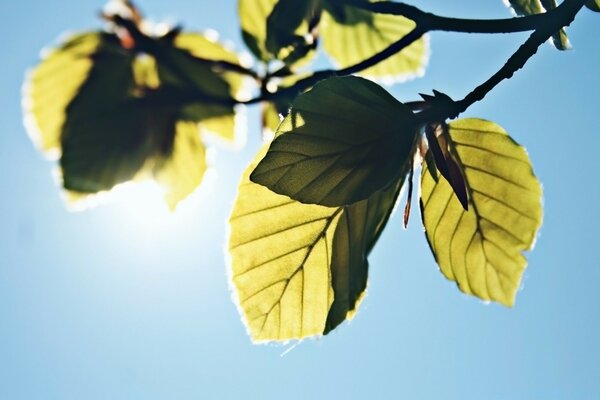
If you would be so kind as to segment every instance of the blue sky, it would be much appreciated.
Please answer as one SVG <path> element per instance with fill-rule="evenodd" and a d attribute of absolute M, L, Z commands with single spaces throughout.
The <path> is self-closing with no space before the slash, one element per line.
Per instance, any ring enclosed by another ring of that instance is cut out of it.
<path fill-rule="evenodd" d="M 461 295 L 436 269 L 416 214 L 408 231 L 402 230 L 400 216 L 393 218 L 372 255 L 368 295 L 355 319 L 322 339 L 303 342 L 282 356 L 288 347 L 251 345 L 229 293 L 224 258 L 225 222 L 232 205 L 239 176 L 260 145 L 257 109 L 247 109 L 250 126 L 247 148 L 236 152 L 217 147 L 212 162 L 214 171 L 204 188 L 171 217 L 153 200 L 142 205 L 123 200 L 81 213 L 67 212 L 52 177 L 52 165 L 38 153 L 24 131 L 19 97 L 25 72 L 37 62 L 40 49 L 52 43 L 61 33 L 99 27 L 95 14 L 103 5 L 102 1 L 0 2 L 2 37 L 0 147 L 0 369 L 0 399 L 99 399 L 300 398 L 519 399 L 594 399 L 600 394 L 599 298 L 600 262 L 594 252 L 597 240 L 600 159 L 597 155 L 600 127 L 598 115 L 600 14 L 582 11 L 568 32 L 575 49 L 562 54 L 547 45 L 513 79 L 504 83 L 463 115 L 494 120 L 527 148 L 545 190 L 545 220 L 514 310 Z M 438 33 L 431 36 L 432 57 L 425 77 L 391 90 L 402 101 L 435 88 L 459 99 L 497 69 L 528 35 L 478 36 Z M 235 1 L 144 0 L 139 4 L 152 19 L 183 23 L 190 29 L 214 28 L 240 48 Z M 509 16 L 501 1 L 422 1 L 418 6 L 444 15 L 493 18 Z"/>

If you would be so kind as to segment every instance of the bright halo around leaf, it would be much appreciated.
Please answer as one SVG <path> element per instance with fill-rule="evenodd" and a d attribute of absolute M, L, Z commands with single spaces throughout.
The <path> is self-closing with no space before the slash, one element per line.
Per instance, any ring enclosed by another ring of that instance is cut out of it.
<path fill-rule="evenodd" d="M 162 36 L 151 36 L 139 31 L 126 37 L 110 32 L 90 32 L 68 37 L 55 50 L 47 51 L 39 65 L 29 74 L 25 85 L 23 102 L 26 126 L 30 135 L 41 151 L 59 157 L 61 183 L 66 191 L 77 194 L 68 196 L 80 198 L 106 192 L 126 182 L 153 179 L 163 187 L 169 208 L 173 209 L 199 186 L 206 169 L 204 138 L 208 133 L 227 143 L 239 142 L 237 107 L 207 100 L 212 97 L 228 101 L 242 90 L 244 80 L 240 74 L 214 67 L 215 62 L 240 63 L 237 55 L 217 42 L 196 33 L 167 32 Z"/>
<path fill-rule="evenodd" d="M 445 277 L 457 283 L 460 290 L 487 301 L 495 301 L 507 306 L 513 305 L 527 262 L 523 252 L 531 249 L 542 221 L 542 188 L 533 172 L 530 160 L 524 148 L 517 144 L 500 126 L 488 121 L 476 119 L 462 119 L 449 124 L 448 146 L 461 168 L 469 198 L 468 212 L 463 208 L 448 181 L 436 170 L 433 162 L 428 162 L 424 165 L 421 177 L 421 204 L 422 216 L 428 242 L 441 271 Z"/>
<path fill-rule="evenodd" d="M 366 290 L 368 271 L 367 257 L 389 218 L 403 182 L 401 178 L 385 190 L 376 192 L 369 199 L 344 207 L 328 207 L 300 203 L 248 180 L 250 173 L 266 152 L 264 148 L 243 175 L 237 199 L 230 218 L 229 252 L 231 259 L 230 275 L 236 301 L 251 337 L 254 342 L 283 341 L 327 334 L 342 322 L 353 317 Z"/>

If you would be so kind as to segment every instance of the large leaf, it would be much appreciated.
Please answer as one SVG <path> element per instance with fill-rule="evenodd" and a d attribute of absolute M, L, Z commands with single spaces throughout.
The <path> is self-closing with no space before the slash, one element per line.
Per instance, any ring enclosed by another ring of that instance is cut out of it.
<path fill-rule="evenodd" d="M 324 3 L 326 12 L 322 15 L 321 32 L 325 50 L 340 67 L 347 67 L 358 63 L 382 51 L 409 33 L 415 26 L 414 22 L 404 17 L 373 13 L 350 6 L 341 6 L 333 0 L 329 0 Z M 425 37 L 416 41 L 402 51 L 386 60 L 361 72 L 360 75 L 385 81 L 404 81 L 423 74 L 429 55 L 427 39 Z"/>
<path fill-rule="evenodd" d="M 26 88 L 24 102 L 29 131 L 34 133 L 42 150 L 59 152 L 64 189 L 81 196 L 111 189 L 116 185 L 130 180 L 153 177 L 166 187 L 168 204 L 173 207 L 199 184 L 205 168 L 204 149 L 198 129 L 216 134 L 228 140 L 233 140 L 235 127 L 234 108 L 230 105 L 206 104 L 203 95 L 229 99 L 242 86 L 239 75 L 216 68 L 211 60 L 237 62 L 236 55 L 198 34 L 183 34 L 159 38 L 146 38 L 145 53 L 140 53 L 135 46 L 124 46 L 115 34 L 94 32 L 75 36 L 50 53 L 30 75 Z"/>
<path fill-rule="evenodd" d="M 351 318 L 365 289 L 368 269 L 367 256 L 389 217 L 401 185 L 401 179 L 388 190 L 376 193 L 369 199 L 347 207 L 329 207 L 303 204 L 277 194 L 249 180 L 250 173 L 264 154 L 264 148 L 246 171 L 240 184 L 238 196 L 231 215 L 229 246 L 231 258 L 231 275 L 238 303 L 253 341 L 260 341 L 297 339 L 327 333 L 347 318 Z"/>
<path fill-rule="evenodd" d="M 278 136 L 271 144 L 267 154 L 251 175 L 252 181 L 266 186 L 277 193 L 283 194 L 301 202 L 332 206 L 348 205 L 368 198 L 376 191 L 386 188 L 406 173 L 417 131 L 412 112 L 378 85 L 363 78 L 346 77 L 329 79 L 318 84 L 310 91 L 298 97 L 294 102 L 288 115 L 278 129 Z"/>
<path fill-rule="evenodd" d="M 321 0 L 239 0 L 238 7 L 243 38 L 246 44 L 256 57 L 265 62 L 280 60 L 290 65 L 309 58 L 314 54 L 314 37 L 311 41 L 307 39 L 311 34 L 309 25 L 312 18 L 318 16 Z"/>
<path fill-rule="evenodd" d="M 531 249 L 542 220 L 541 187 L 532 170 L 531 164 L 525 149 L 512 140 L 502 128 L 492 122 L 476 119 L 463 119 L 450 124 L 449 141 L 462 170 L 469 195 L 469 211 L 465 211 L 453 193 L 452 188 L 430 164 L 424 166 L 421 181 L 421 201 L 422 215 L 428 241 L 442 272 L 447 278 L 456 282 L 462 291 L 485 300 L 495 301 L 512 307 L 526 263 L 523 251 Z"/>
<path fill-rule="evenodd" d="M 557 3 L 556 0 L 504 0 L 506 5 L 510 6 L 516 15 L 523 16 L 538 14 L 546 12 L 546 10 L 551 10 L 557 7 Z M 566 50 L 571 48 L 571 45 L 568 39 L 565 28 L 561 28 L 561 30 L 552 36 L 552 41 L 555 47 L 560 50 Z"/>

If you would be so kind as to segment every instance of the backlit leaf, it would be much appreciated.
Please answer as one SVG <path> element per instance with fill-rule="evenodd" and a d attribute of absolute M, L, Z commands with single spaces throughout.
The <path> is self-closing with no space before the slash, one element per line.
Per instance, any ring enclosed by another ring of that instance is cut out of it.
<path fill-rule="evenodd" d="M 230 141 L 234 139 L 235 111 L 232 105 L 206 104 L 204 96 L 218 97 L 226 101 L 241 89 L 240 75 L 218 68 L 218 61 L 237 63 L 237 56 L 217 43 L 196 34 L 181 34 L 156 38 L 148 37 L 144 53 L 137 50 L 135 40 L 124 47 L 116 34 L 93 32 L 74 36 L 48 54 L 29 76 L 24 93 L 24 105 L 28 129 L 42 150 L 60 154 L 61 174 L 64 188 L 78 197 L 110 190 L 118 184 L 131 180 L 155 179 L 165 186 L 167 201 L 172 208 L 199 184 L 205 169 L 205 151 L 201 141 L 199 129 L 204 133 L 210 132 Z"/>
<path fill-rule="evenodd" d="M 231 275 L 238 303 L 253 341 L 288 340 L 326 334 L 346 319 L 352 317 L 365 290 L 368 268 L 367 257 L 389 217 L 401 185 L 401 179 L 385 191 L 375 193 L 370 199 L 345 207 L 328 207 L 300 203 L 289 198 L 272 192 L 268 189 L 249 180 L 250 173 L 265 152 L 264 148 L 246 171 L 240 184 L 238 196 L 231 215 L 229 246 L 231 258 Z"/>
<path fill-rule="evenodd" d="M 238 6 L 243 39 L 256 57 L 265 62 L 280 60 L 289 65 L 295 64 L 300 61 L 308 60 L 314 53 L 314 37 L 312 39 L 309 25 L 313 18 L 318 18 L 321 0 L 239 0 Z"/>
<path fill-rule="evenodd" d="M 415 23 L 404 17 L 373 13 L 350 6 L 341 6 L 333 0 L 329 0 L 325 3 L 325 10 L 320 27 L 323 40 L 324 49 L 340 68 L 356 64 L 380 52 L 406 35 L 415 27 Z M 390 58 L 376 65 L 361 72 L 360 75 L 385 81 L 402 81 L 423 75 L 429 56 L 427 38 L 421 38 Z"/>
<path fill-rule="evenodd" d="M 542 220 L 541 187 L 532 170 L 531 164 L 525 149 L 512 140 L 502 128 L 491 122 L 475 119 L 463 119 L 451 123 L 449 133 L 450 145 L 461 167 L 469 195 L 469 212 L 463 209 L 446 180 L 440 179 L 439 172 L 425 164 L 421 178 L 421 201 L 422 215 L 428 241 L 442 272 L 447 278 L 456 282 L 462 291 L 485 300 L 495 301 L 507 306 L 512 306 L 527 262 L 522 253 L 532 247 Z"/>
<path fill-rule="evenodd" d="M 271 144 L 267 154 L 251 175 L 252 181 L 266 186 L 277 193 L 283 194 L 301 202 L 333 206 L 347 205 L 369 198 L 374 192 L 386 188 L 407 172 L 417 129 L 413 121 L 413 113 L 378 85 L 363 78 L 345 77 L 329 79 L 321 82 L 312 89 L 295 100 L 288 115 L 278 128 L 277 137 Z"/>
<path fill-rule="evenodd" d="M 205 148 L 200 137 L 197 124 L 190 122 L 180 121 L 176 123 L 175 132 L 175 137 L 172 150 L 158 161 L 154 169 L 155 180 L 165 187 L 165 196 L 167 203 L 171 209 L 175 209 L 178 203 L 192 193 L 200 184 L 207 168 L 205 157 Z"/>
<path fill-rule="evenodd" d="M 100 49 L 111 54 L 119 51 L 118 41 L 106 34 L 98 32 L 87 32 L 67 38 L 59 47 L 45 52 L 43 62 L 30 72 L 24 88 L 24 108 L 27 128 L 35 143 L 45 152 L 60 153 L 60 142 L 62 127 L 66 118 L 66 108 L 75 96 L 86 79 L 93 64 L 91 56 Z"/>

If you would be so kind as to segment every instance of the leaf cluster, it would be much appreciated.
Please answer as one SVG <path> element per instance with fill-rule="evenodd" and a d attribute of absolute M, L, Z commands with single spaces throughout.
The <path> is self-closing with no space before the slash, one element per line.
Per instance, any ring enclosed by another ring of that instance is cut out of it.
<path fill-rule="evenodd" d="M 479 118 L 454 119 L 472 104 L 484 98 L 502 80 L 511 78 L 548 38 L 559 51 L 571 48 L 565 29 L 584 5 L 593 11 L 600 11 L 599 0 L 512 0 L 508 2 L 518 19 L 470 20 L 436 16 L 403 3 L 356 0 L 238 0 L 238 9 L 242 38 L 255 58 L 255 69 L 234 52 L 205 34 L 188 32 L 179 27 L 160 32 L 151 29 L 132 2 L 122 0 L 120 11 L 105 12 L 106 28 L 69 37 L 48 53 L 27 78 L 24 106 L 29 133 L 42 151 L 59 157 L 63 188 L 75 199 L 111 190 L 124 182 L 151 179 L 162 185 L 167 203 L 173 208 L 197 188 L 207 167 L 205 137 L 210 133 L 230 143 L 237 140 L 239 105 L 261 103 L 264 130 L 274 133 L 244 173 L 230 219 L 229 253 L 235 297 L 253 341 L 298 339 L 327 333 L 355 314 L 367 288 L 368 257 L 396 207 L 403 188 L 408 188 L 403 223 L 408 225 L 414 181 L 418 179 L 420 212 L 426 238 L 441 272 L 464 293 L 512 307 L 527 262 L 523 252 L 531 249 L 542 221 L 542 191 L 526 151 L 499 124 Z M 428 59 L 427 32 L 437 30 L 476 33 L 534 32 L 495 74 L 458 102 L 438 91 L 412 102 L 400 102 L 381 86 L 423 75 Z M 322 49 L 336 68 L 311 71 L 311 63 Z M 246 84 L 254 91 L 254 98 L 243 95 Z"/>

